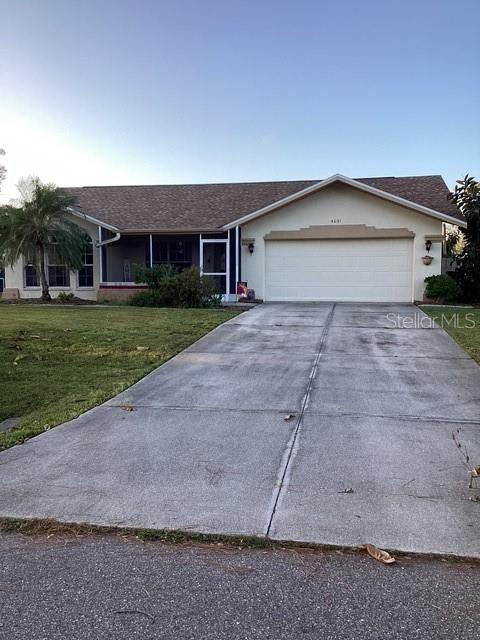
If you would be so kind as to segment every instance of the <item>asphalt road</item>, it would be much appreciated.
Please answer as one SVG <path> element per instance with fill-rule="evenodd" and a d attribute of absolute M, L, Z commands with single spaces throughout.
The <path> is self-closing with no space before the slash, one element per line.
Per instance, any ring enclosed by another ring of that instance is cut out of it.
<path fill-rule="evenodd" d="M 268 640 L 297 639 L 427 639 L 470 640 L 478 636 L 480 625 L 480 564 L 402 558 L 396 565 L 384 566 L 364 555 L 294 550 L 229 549 L 218 547 L 166 545 L 115 536 L 44 536 L 28 537 L 17 534 L 2 534 L 0 538 L 0 639 L 11 640 L 176 639 L 229 639 Z"/>

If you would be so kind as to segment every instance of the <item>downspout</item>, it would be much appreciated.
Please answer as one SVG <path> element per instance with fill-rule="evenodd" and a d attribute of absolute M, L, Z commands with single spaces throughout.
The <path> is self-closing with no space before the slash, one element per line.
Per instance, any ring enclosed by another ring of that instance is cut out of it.
<path fill-rule="evenodd" d="M 119 240 L 121 236 L 121 232 L 117 232 L 114 237 L 103 241 L 99 241 L 96 243 L 96 247 L 102 247 L 109 244 L 113 243 Z"/>

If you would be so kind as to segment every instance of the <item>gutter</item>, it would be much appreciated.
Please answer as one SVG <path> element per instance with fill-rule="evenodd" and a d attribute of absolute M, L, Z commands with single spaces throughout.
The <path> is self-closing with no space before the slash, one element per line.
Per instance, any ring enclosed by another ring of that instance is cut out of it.
<path fill-rule="evenodd" d="M 95 225 L 100 226 L 113 232 L 118 231 L 117 227 L 115 227 L 109 224 L 99 220 L 96 218 L 79 210 L 72 206 L 70 206 L 65 209 L 75 216 L 88 221 Z"/>
<path fill-rule="evenodd" d="M 120 232 L 117 232 L 112 238 L 102 241 L 97 241 L 94 245 L 98 248 L 113 243 L 119 240 L 121 236 Z"/>

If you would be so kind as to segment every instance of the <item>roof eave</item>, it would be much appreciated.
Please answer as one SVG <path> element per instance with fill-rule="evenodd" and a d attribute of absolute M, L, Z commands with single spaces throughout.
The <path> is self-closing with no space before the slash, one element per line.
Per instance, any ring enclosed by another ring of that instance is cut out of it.
<path fill-rule="evenodd" d="M 73 215 L 77 217 L 85 220 L 108 230 L 116 232 L 120 231 L 120 229 L 116 227 L 98 219 L 75 208 L 75 207 L 70 206 L 66 209 Z"/>
<path fill-rule="evenodd" d="M 190 235 L 199 234 L 221 234 L 225 232 L 224 227 L 211 228 L 207 227 L 205 228 L 170 228 L 138 229 L 120 229 L 122 234 L 164 234 L 168 235 L 175 234 L 192 234 Z"/>
<path fill-rule="evenodd" d="M 224 233 L 225 230 L 221 227 L 183 228 L 131 228 L 133 229 L 117 227 L 101 220 L 74 207 L 70 206 L 66 208 L 73 215 L 80 218 L 111 231 L 120 232 L 123 234 L 174 234 L 174 233 L 181 234 Z"/>

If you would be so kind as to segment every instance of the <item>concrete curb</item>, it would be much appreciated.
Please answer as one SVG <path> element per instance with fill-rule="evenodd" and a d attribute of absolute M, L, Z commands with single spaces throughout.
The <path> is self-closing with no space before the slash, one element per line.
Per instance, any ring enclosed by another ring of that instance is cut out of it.
<path fill-rule="evenodd" d="M 268 536 L 227 534 L 212 534 L 187 530 L 175 530 L 99 525 L 85 523 L 65 522 L 51 519 L 21 518 L 0 517 L 0 534 L 17 533 L 25 535 L 40 535 L 48 533 L 50 535 L 113 535 L 130 536 L 146 541 L 154 541 L 165 544 L 182 544 L 195 543 L 216 546 L 220 545 L 249 548 L 270 549 L 282 548 L 302 550 L 312 550 L 320 552 L 337 551 L 353 554 L 365 553 L 364 545 L 339 545 L 328 543 L 315 543 L 300 541 L 273 539 Z M 480 556 L 476 557 L 452 554 L 414 552 L 399 549 L 385 548 L 384 550 L 399 558 L 411 558 L 429 560 L 440 560 L 454 562 L 464 562 L 480 564 Z"/>

